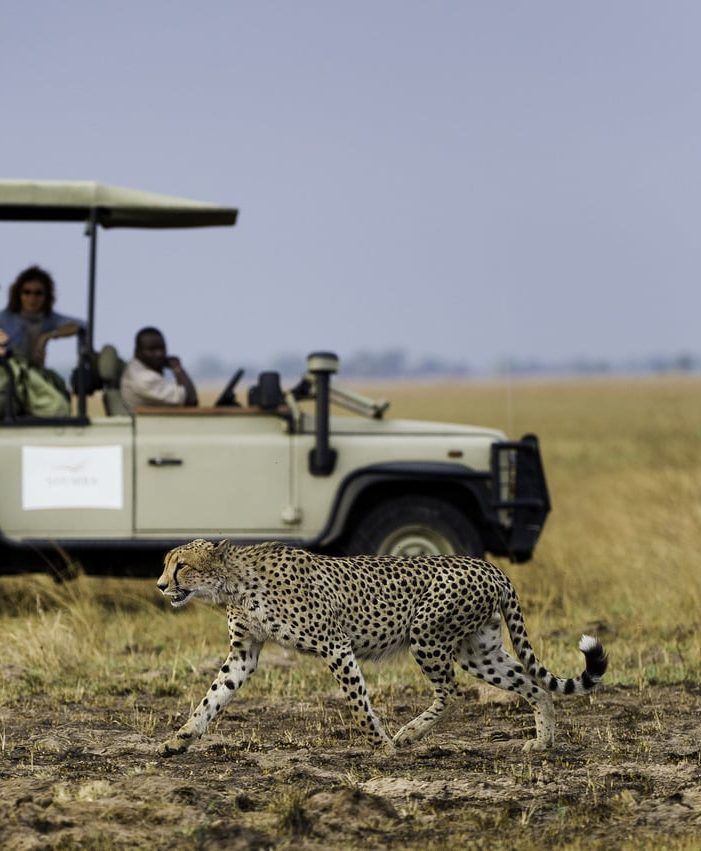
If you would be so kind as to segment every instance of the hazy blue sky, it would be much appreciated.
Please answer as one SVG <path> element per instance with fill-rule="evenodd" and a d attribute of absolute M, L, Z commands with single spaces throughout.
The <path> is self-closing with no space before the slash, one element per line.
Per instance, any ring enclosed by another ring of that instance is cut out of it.
<path fill-rule="evenodd" d="M 0 2 L 2 176 L 10 178 L 89 179 L 240 207 L 236 228 L 181 232 L 101 231 L 96 342 L 114 341 L 127 354 L 139 325 L 162 325 L 172 349 L 188 361 L 210 352 L 232 363 L 265 360 L 283 352 L 330 348 L 343 355 L 393 347 L 487 366 L 505 356 L 552 360 L 582 357 L 621 359 L 654 353 L 701 352 L 701 49 L 701 5 L 697 2 L 416 2 L 412 0 L 337 2 L 180 2 L 171 0 Z M 15 272 L 36 261 L 55 273 L 63 312 L 85 313 L 86 242 L 78 225 L 4 225 L 0 225 L 2 303 Z"/>

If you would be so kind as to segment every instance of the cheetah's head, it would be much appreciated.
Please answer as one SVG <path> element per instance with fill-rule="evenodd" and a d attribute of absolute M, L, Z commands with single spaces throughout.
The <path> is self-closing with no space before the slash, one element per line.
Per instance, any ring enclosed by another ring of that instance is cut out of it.
<path fill-rule="evenodd" d="M 167 553 L 164 559 L 164 569 L 156 585 L 170 601 L 173 607 L 183 606 L 193 597 L 197 596 L 211 602 L 216 602 L 222 585 L 222 576 L 218 567 L 221 563 L 221 557 L 230 546 L 226 540 L 216 544 L 201 539 L 197 539 L 187 544 L 174 548 Z"/>

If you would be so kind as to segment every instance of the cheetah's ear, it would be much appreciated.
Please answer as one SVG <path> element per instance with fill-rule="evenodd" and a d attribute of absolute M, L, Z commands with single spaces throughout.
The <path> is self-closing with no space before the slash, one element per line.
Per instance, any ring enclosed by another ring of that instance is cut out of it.
<path fill-rule="evenodd" d="M 224 555 L 227 551 L 229 547 L 229 542 L 227 539 L 223 539 L 214 546 L 214 554 L 219 555 Z"/>

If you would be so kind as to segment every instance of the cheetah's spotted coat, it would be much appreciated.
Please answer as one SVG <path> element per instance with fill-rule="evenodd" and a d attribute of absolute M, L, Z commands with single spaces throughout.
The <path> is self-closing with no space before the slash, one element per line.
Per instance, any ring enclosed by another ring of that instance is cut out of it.
<path fill-rule="evenodd" d="M 586 670 L 574 679 L 559 679 L 539 663 L 529 642 L 516 592 L 506 574 L 486 561 L 460 556 L 432 556 L 407 559 L 371 556 L 332 558 L 273 543 L 239 547 L 226 541 L 215 544 L 199 539 L 169 551 L 158 586 L 177 608 L 195 597 L 227 607 L 230 653 L 208 692 L 186 723 L 160 749 L 165 756 L 183 751 L 206 731 L 207 726 L 255 671 L 261 646 L 267 640 L 323 657 L 344 694 L 356 722 L 374 745 L 390 749 L 417 741 L 433 727 L 457 693 L 453 663 L 480 679 L 523 696 L 535 710 L 536 737 L 524 746 L 541 750 L 554 744 L 553 693 L 584 694 L 592 690 L 606 671 L 607 658 L 599 641 L 584 635 L 579 645 L 586 658 Z M 389 738 L 372 709 L 358 659 L 384 657 L 408 647 L 435 690 L 432 705 Z M 504 617 L 518 659 L 503 649 L 500 617 Z"/>

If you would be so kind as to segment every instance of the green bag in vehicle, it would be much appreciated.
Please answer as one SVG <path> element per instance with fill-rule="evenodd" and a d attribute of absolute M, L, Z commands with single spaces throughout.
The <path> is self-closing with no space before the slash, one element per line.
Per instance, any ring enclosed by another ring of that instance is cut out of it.
<path fill-rule="evenodd" d="M 3 358 L 0 364 L 0 416 L 4 417 L 7 412 L 8 394 L 12 392 L 11 384 L 14 384 L 13 407 L 15 415 L 21 416 L 25 415 L 41 417 L 64 417 L 70 415 L 70 394 L 64 381 L 59 374 L 49 369 L 31 364 L 24 359 L 14 355 Z M 11 372 L 13 381 L 9 381 L 8 368 Z"/>

